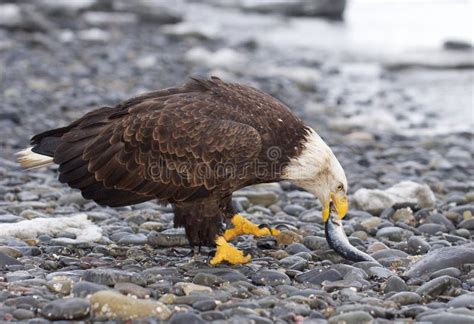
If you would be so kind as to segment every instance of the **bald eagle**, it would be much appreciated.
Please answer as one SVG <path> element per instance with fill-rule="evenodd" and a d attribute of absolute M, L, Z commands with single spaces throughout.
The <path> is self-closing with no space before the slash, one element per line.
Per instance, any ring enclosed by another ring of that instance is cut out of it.
<path fill-rule="evenodd" d="M 32 137 L 30 147 L 18 153 L 18 161 L 26 170 L 56 163 L 59 167 L 59 181 L 80 190 L 84 198 L 93 200 L 100 205 L 113 207 L 131 205 L 155 199 L 159 202 L 172 204 L 174 211 L 174 227 L 184 227 L 191 246 L 217 245 L 216 255 L 210 262 L 216 264 L 225 261 L 232 263 L 245 263 L 251 259 L 227 242 L 240 234 L 277 235 L 279 230 L 257 226 L 236 213 L 232 205 L 231 196 L 234 191 L 253 184 L 289 180 L 318 197 L 323 204 L 323 220 L 327 222 L 331 202 L 340 218 L 344 217 L 348 208 L 346 196 L 347 182 L 343 169 L 332 151 L 315 131 L 294 115 L 287 106 L 269 95 L 249 86 L 225 82 L 216 77 L 207 80 L 194 78 L 180 86 L 151 92 L 127 100 L 114 107 L 105 106 L 92 111 L 67 126 L 43 132 Z M 230 224 L 224 231 L 224 223 Z"/>

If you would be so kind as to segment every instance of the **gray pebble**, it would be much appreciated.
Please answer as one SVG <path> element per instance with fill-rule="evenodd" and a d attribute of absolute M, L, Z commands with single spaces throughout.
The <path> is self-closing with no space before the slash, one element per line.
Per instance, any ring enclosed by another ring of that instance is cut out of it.
<path fill-rule="evenodd" d="M 408 291 L 408 287 L 404 281 L 400 278 L 396 276 L 392 276 L 387 279 L 387 280 L 385 284 L 384 291 L 386 293 L 395 292 Z"/>
<path fill-rule="evenodd" d="M 6 273 L 5 277 L 7 282 L 12 282 L 25 280 L 34 278 L 34 276 L 28 272 L 27 271 L 19 270 L 17 271 L 15 271 Z"/>
<path fill-rule="evenodd" d="M 385 238 L 391 241 L 393 241 L 398 242 L 403 240 L 404 236 L 404 230 L 398 227 L 385 227 L 380 229 L 379 229 L 376 234 L 377 239 L 378 238 Z"/>
<path fill-rule="evenodd" d="M 109 287 L 91 282 L 85 281 L 82 281 L 75 283 L 73 287 L 71 292 L 73 296 L 83 298 L 88 297 L 86 296 L 91 295 L 96 292 L 109 289 Z"/>
<path fill-rule="evenodd" d="M 21 262 L 10 256 L 2 252 L 0 252 L 0 269 L 9 268 L 7 267 L 14 266 L 21 266 L 22 264 Z"/>
<path fill-rule="evenodd" d="M 393 272 L 386 268 L 378 266 L 374 267 L 369 268 L 368 274 L 373 278 L 378 279 L 385 279 L 390 277 L 394 275 L 394 272 Z"/>
<path fill-rule="evenodd" d="M 449 288 L 459 287 L 461 283 L 459 279 L 448 276 L 444 276 L 438 277 L 427 282 L 421 286 L 416 290 L 416 293 L 423 297 L 430 298 L 434 298 L 442 294 Z"/>
<path fill-rule="evenodd" d="M 408 240 L 407 245 L 409 252 L 414 255 L 425 254 L 429 251 L 431 247 L 424 239 L 419 236 L 411 236 Z"/>
<path fill-rule="evenodd" d="M 23 218 L 10 214 L 2 214 L 4 215 L 0 215 L 0 223 L 14 223 L 23 220 Z"/>
<path fill-rule="evenodd" d="M 203 312 L 200 314 L 202 319 L 203 319 L 206 321 L 213 321 L 224 320 L 226 319 L 226 315 L 223 313 L 219 311 L 206 311 L 208 312 Z"/>
<path fill-rule="evenodd" d="M 307 264 L 307 260 L 301 257 L 294 255 L 284 258 L 279 261 L 279 265 L 287 269 L 297 270 L 301 271 L 306 268 Z"/>
<path fill-rule="evenodd" d="M 343 277 L 340 272 L 334 269 L 314 269 L 309 271 L 308 271 L 299 275 L 295 278 L 298 282 L 305 283 L 309 283 L 316 284 L 320 285 L 323 281 L 337 281 L 343 279 Z"/>
<path fill-rule="evenodd" d="M 328 321 L 329 324 L 339 324 L 341 323 L 350 324 L 369 323 L 373 321 L 373 317 L 368 313 L 364 311 L 353 311 L 330 317 Z"/>
<path fill-rule="evenodd" d="M 290 284 L 291 282 L 290 278 L 285 274 L 274 270 L 262 270 L 264 271 L 259 271 L 253 275 L 252 276 L 251 278 L 253 283 L 261 285 L 267 285 L 272 287 L 275 286 L 286 284 Z"/>
<path fill-rule="evenodd" d="M 448 307 L 457 308 L 465 307 L 469 308 L 474 309 L 474 293 L 468 293 L 456 297 L 450 300 L 447 304 Z"/>
<path fill-rule="evenodd" d="M 303 240 L 303 244 L 309 249 L 313 251 L 316 250 L 326 250 L 330 248 L 328 244 L 326 239 L 324 237 L 312 236 L 305 236 Z"/>
<path fill-rule="evenodd" d="M 311 252 L 311 250 L 309 249 L 304 245 L 300 243 L 293 243 L 289 245 L 288 245 L 285 250 L 289 255 L 296 254 L 302 252 Z"/>
<path fill-rule="evenodd" d="M 33 311 L 26 309 L 19 308 L 15 310 L 14 310 L 12 314 L 17 320 L 25 320 L 30 319 L 35 317 L 35 313 Z"/>
<path fill-rule="evenodd" d="M 464 220 L 458 224 L 458 227 L 461 228 L 469 230 L 474 230 L 474 218 L 472 218 Z"/>
<path fill-rule="evenodd" d="M 200 311 L 207 311 L 214 310 L 217 306 L 217 305 L 216 301 L 212 300 L 199 300 L 201 301 L 196 301 L 196 302 L 192 304 L 192 307 Z"/>
<path fill-rule="evenodd" d="M 147 242 L 147 236 L 143 234 L 128 234 L 119 239 L 118 244 L 127 245 L 145 245 Z"/>
<path fill-rule="evenodd" d="M 196 275 L 193 279 L 193 283 L 206 286 L 213 287 L 220 285 L 225 282 L 225 280 L 213 274 L 209 273 L 205 273 L 201 272 Z"/>
<path fill-rule="evenodd" d="M 381 250 L 374 253 L 371 256 L 378 260 L 380 259 L 389 258 L 404 258 L 408 256 L 409 255 L 404 252 L 399 250 L 393 249 L 384 249 L 386 250 Z"/>
<path fill-rule="evenodd" d="M 393 295 L 387 300 L 392 301 L 400 305 L 402 305 L 415 304 L 420 302 L 421 298 L 419 294 L 412 292 L 405 291 L 403 292 L 399 292 Z"/>
<path fill-rule="evenodd" d="M 89 269 L 84 272 L 83 277 L 84 280 L 108 286 L 113 286 L 119 282 L 131 282 L 143 286 L 147 283 L 146 282 L 142 274 L 137 273 L 118 270 L 108 269 Z"/>
<path fill-rule="evenodd" d="M 41 311 L 42 316 L 48 319 L 53 320 L 71 320 L 80 319 L 85 317 L 89 314 L 91 307 L 90 303 L 87 300 L 79 298 L 69 298 L 65 299 L 58 299 L 51 302 L 46 305 Z"/>
<path fill-rule="evenodd" d="M 432 279 L 438 277 L 445 275 L 452 276 L 450 277 L 458 278 L 461 276 L 461 272 L 458 268 L 450 267 L 448 268 L 442 269 L 432 273 L 430 278 Z"/>
<path fill-rule="evenodd" d="M 299 216 L 299 220 L 303 222 L 313 223 L 318 224 L 323 224 L 322 216 L 322 212 L 319 210 L 309 210 L 302 212 Z"/>
<path fill-rule="evenodd" d="M 194 313 L 190 312 L 176 312 L 171 318 L 169 321 L 170 324 L 192 324 L 190 323 L 197 324 L 203 324 L 205 323 L 203 319 L 198 315 Z"/>
<path fill-rule="evenodd" d="M 283 211 L 289 215 L 296 216 L 298 216 L 307 209 L 299 205 L 293 204 L 288 204 L 290 205 L 286 205 L 283 209 Z"/>
<path fill-rule="evenodd" d="M 467 263 L 474 263 L 474 248 L 467 246 L 447 247 L 438 249 L 430 252 L 410 267 L 405 274 L 408 278 L 417 278 L 424 275 L 428 275 L 436 271 L 450 267 L 454 267 L 457 268 Z"/>
<path fill-rule="evenodd" d="M 169 229 L 162 232 L 158 232 L 154 231 L 150 232 L 148 236 L 148 244 L 154 247 L 166 247 L 185 246 L 189 246 L 189 242 L 185 234 L 183 229 Z"/>
<path fill-rule="evenodd" d="M 453 324 L 462 324 L 473 323 L 474 321 L 474 316 L 465 315 L 459 314 L 454 314 L 446 312 L 442 312 L 444 313 L 439 313 L 430 315 L 422 316 L 416 319 L 420 320 L 419 321 L 428 323 L 433 324 L 444 324 L 448 323 Z"/>
<path fill-rule="evenodd" d="M 423 224 L 418 227 L 417 230 L 423 233 L 427 234 L 432 235 L 436 234 L 440 232 L 446 232 L 447 230 L 446 226 L 438 224 L 430 223 L 426 224 Z"/>

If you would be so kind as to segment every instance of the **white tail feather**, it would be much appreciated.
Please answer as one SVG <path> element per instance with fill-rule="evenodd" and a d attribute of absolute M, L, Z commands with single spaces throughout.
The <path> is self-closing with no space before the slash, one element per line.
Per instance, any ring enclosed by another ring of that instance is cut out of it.
<path fill-rule="evenodd" d="M 22 168 L 29 170 L 47 166 L 53 164 L 53 159 L 52 157 L 36 153 L 32 151 L 32 147 L 30 147 L 16 153 L 17 158 L 17 162 L 21 165 Z"/>

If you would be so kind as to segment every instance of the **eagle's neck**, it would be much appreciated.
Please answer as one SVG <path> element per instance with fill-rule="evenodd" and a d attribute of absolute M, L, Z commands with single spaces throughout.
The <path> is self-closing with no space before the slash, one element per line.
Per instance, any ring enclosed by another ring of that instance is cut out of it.
<path fill-rule="evenodd" d="M 305 143 L 299 155 L 291 159 L 283 172 L 283 178 L 291 181 L 297 185 L 313 193 L 317 194 L 314 189 L 320 187 L 327 181 L 328 176 L 339 173 L 344 172 L 339 162 L 330 148 L 314 130 L 310 129 L 305 139 Z"/>

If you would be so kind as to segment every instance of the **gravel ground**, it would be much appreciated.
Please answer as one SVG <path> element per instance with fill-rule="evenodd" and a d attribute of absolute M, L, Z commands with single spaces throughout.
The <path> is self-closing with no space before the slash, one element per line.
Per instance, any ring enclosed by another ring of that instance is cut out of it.
<path fill-rule="evenodd" d="M 397 322 L 474 323 L 474 167 L 472 163 L 472 131 L 454 131 L 435 136 L 418 131 L 438 122 L 437 117 L 421 106 L 424 88 L 414 86 L 409 72 L 383 69 L 379 63 L 361 64 L 356 57 L 331 59 L 331 53 L 323 50 L 315 54 L 270 48 L 253 39 L 224 38 L 216 29 L 190 28 L 193 15 L 187 8 L 147 7 L 144 3 L 130 9 L 125 1 L 76 1 L 79 6 L 43 1 L 39 8 L 20 3 L 0 6 L 4 16 L 0 23 L 1 108 L 0 118 L 0 321 L 43 323 L 56 320 L 100 321 L 144 318 L 144 322 L 198 323 L 208 321 L 231 323 L 325 323 Z M 183 231 L 173 229 L 171 208 L 150 203 L 115 209 L 99 207 L 58 182 L 55 168 L 25 172 L 14 163 L 13 153 L 27 145 L 29 137 L 36 132 L 66 124 L 97 105 L 113 104 L 140 92 L 180 84 L 190 75 L 212 75 L 255 85 L 288 103 L 330 143 L 349 176 L 351 209 L 343 225 L 352 244 L 373 256 L 380 263 L 343 261 L 325 242 L 320 203 L 311 195 L 286 182 L 250 187 L 235 193 L 234 204 L 251 221 L 281 227 L 285 234 L 278 238 L 239 237 L 233 244 L 253 255 L 252 262 L 243 266 L 208 266 L 209 248 L 192 258 Z M 46 225 L 43 232 L 12 230 L 23 222 L 54 218 L 59 224 Z M 472 80 L 472 69 L 448 74 L 452 87 Z M 280 18 L 239 13 L 243 19 L 256 19 L 266 25 L 282 23 Z M 361 110 L 378 112 L 378 108 L 394 113 L 388 119 L 375 113 L 373 119 L 358 119 Z M 238 15 L 232 8 L 199 7 L 206 18 L 217 10 Z M 76 223 L 58 222 L 57 217 L 75 218 Z M 419 73 L 430 80 L 434 72 L 422 69 Z M 102 231 L 100 239 L 90 241 L 91 234 Z"/>

